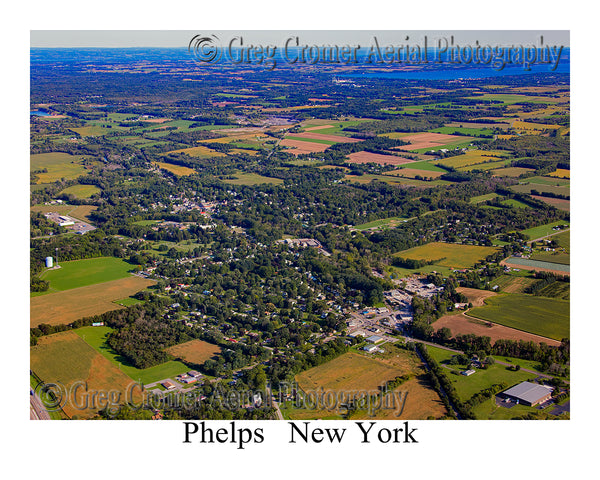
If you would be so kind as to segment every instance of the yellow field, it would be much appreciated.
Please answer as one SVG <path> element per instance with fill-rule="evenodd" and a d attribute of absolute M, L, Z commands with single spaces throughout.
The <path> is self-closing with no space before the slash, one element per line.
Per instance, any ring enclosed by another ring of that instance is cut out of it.
<path fill-rule="evenodd" d="M 97 193 L 102 192 L 99 188 L 94 185 L 74 185 L 65 189 L 60 192 L 62 194 L 69 194 L 73 195 L 77 198 L 88 198 Z"/>
<path fill-rule="evenodd" d="M 557 170 L 546 175 L 548 175 L 549 176 L 563 178 L 570 178 L 570 170 L 562 169 L 557 169 Z"/>
<path fill-rule="evenodd" d="M 213 150 L 207 147 L 201 146 L 188 148 L 170 151 L 163 154 L 164 155 L 174 154 L 181 153 L 188 155 L 192 157 L 208 158 L 215 157 L 225 157 L 226 154 L 219 152 Z"/>
<path fill-rule="evenodd" d="M 196 170 L 183 166 L 160 162 L 152 162 L 156 165 L 162 169 L 170 172 L 178 176 L 185 176 L 194 174 Z"/>
<path fill-rule="evenodd" d="M 491 247 L 453 244 L 440 242 L 433 242 L 427 244 L 399 252 L 393 255 L 402 258 L 431 261 L 440 259 L 434 264 L 451 268 L 469 268 L 479 261 L 498 250 L 498 247 Z"/>
<path fill-rule="evenodd" d="M 347 353 L 331 361 L 296 375 L 296 381 L 303 392 L 309 396 L 312 392 L 325 392 L 332 391 L 338 393 L 375 394 L 386 382 L 402 375 L 414 376 L 395 390 L 405 401 L 403 411 L 399 401 L 394 408 L 380 409 L 373 418 L 366 410 L 358 411 L 351 419 L 375 418 L 380 419 L 414 419 L 439 418 L 445 415 L 446 411 L 437 394 L 426 381 L 423 368 L 417 358 L 408 352 L 400 350 L 390 345 L 382 346 L 385 350 L 392 353 L 372 357 L 356 353 Z M 322 408 L 318 410 L 297 409 L 290 412 L 290 419 L 321 418 L 338 414 L 340 410 Z"/>
<path fill-rule="evenodd" d="M 61 383 L 70 394 L 65 397 L 63 408 L 66 414 L 73 418 L 92 418 L 102 406 L 97 401 L 93 402 L 90 394 L 85 395 L 85 388 L 75 388 L 76 382 L 85 382 L 89 391 L 119 392 L 121 400 L 113 403 L 125 403 L 129 386 L 133 383 L 129 377 L 84 341 L 74 331 L 67 331 L 39 338 L 37 345 L 30 348 L 30 369 L 45 383 Z M 118 393 L 114 393 L 115 399 Z"/>
<path fill-rule="evenodd" d="M 553 125 L 536 123 L 530 122 L 526 122 L 518 120 L 513 122 L 512 127 L 517 130 L 531 131 L 535 131 L 554 130 L 562 128 L 560 125 Z"/>
<path fill-rule="evenodd" d="M 534 170 L 529 168 L 519 167 L 509 167 L 505 168 L 501 168 L 492 170 L 492 174 L 496 176 L 514 177 L 518 177 L 524 173 L 533 172 Z"/>
<path fill-rule="evenodd" d="M 165 351 L 177 358 L 179 358 L 186 362 L 200 365 L 212 357 L 218 354 L 222 350 L 218 346 L 196 339 L 170 347 Z"/>
<path fill-rule="evenodd" d="M 75 179 L 86 172 L 85 167 L 80 162 L 85 158 L 80 155 L 71 155 L 67 153 L 59 152 L 53 152 L 49 153 L 35 154 L 30 155 L 30 171 L 46 170 L 46 172 L 35 174 L 38 178 L 36 184 L 47 183 L 51 183 L 62 179 L 71 180 Z"/>
<path fill-rule="evenodd" d="M 84 317 L 102 314 L 108 311 L 120 309 L 125 307 L 112 302 L 132 295 L 155 283 L 154 281 L 135 276 L 72 289 L 30 298 L 30 327 L 36 327 L 42 323 L 52 325 L 67 324 Z"/>
<path fill-rule="evenodd" d="M 500 151 L 470 150 L 461 155 L 451 157 L 434 162 L 435 165 L 443 165 L 456 168 L 485 163 L 485 162 L 498 161 L 505 157 L 507 153 Z"/>

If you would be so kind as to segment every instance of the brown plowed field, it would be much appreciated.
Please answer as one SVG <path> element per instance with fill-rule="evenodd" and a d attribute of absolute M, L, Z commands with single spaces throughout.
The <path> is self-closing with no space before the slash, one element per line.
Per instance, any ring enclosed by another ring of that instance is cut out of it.
<path fill-rule="evenodd" d="M 294 137 L 306 138 L 308 139 L 329 141 L 343 143 L 356 143 L 364 140 L 357 139 L 336 135 L 325 134 L 313 133 L 308 133 L 303 133 L 293 134 Z"/>
<path fill-rule="evenodd" d="M 375 163 L 382 165 L 399 165 L 413 162 L 412 160 L 392 155 L 385 155 L 372 153 L 370 152 L 360 151 L 348 155 L 349 159 L 347 163 L 356 163 L 358 164 Z"/>
<path fill-rule="evenodd" d="M 135 276 L 126 278 L 72 289 L 60 292 L 30 298 L 30 327 L 36 327 L 42 323 L 52 325 L 67 324 L 84 317 L 101 314 L 113 310 L 125 308 L 112 302 L 134 294 L 155 283 L 154 281 Z"/>
<path fill-rule="evenodd" d="M 411 143 L 410 145 L 405 145 L 396 147 L 392 147 L 395 149 L 406 150 L 413 150 L 425 148 L 431 148 L 451 143 L 463 139 L 466 141 L 470 137 L 464 137 L 452 135 L 426 132 L 427 133 L 421 133 L 405 136 L 401 138 L 403 141 L 407 141 Z"/>
<path fill-rule="evenodd" d="M 453 336 L 468 334 L 474 334 L 478 336 L 486 336 L 490 337 L 492 343 L 500 339 L 532 341 L 538 343 L 544 342 L 549 345 L 558 346 L 561 342 L 525 332 L 500 325 L 487 322 L 462 314 L 455 314 L 453 315 L 447 315 L 442 317 L 432 324 L 433 327 L 436 331 L 444 327 L 448 327 L 451 331 Z"/>
<path fill-rule="evenodd" d="M 560 210 L 566 211 L 570 211 L 570 200 L 565 199 L 553 198 L 541 196 L 532 195 L 532 197 L 536 199 L 551 205 Z"/>
<path fill-rule="evenodd" d="M 294 148 L 288 152 L 297 155 L 318 152 L 322 152 L 326 150 L 330 145 L 319 143 L 314 142 L 285 139 L 280 142 L 281 146 Z"/>

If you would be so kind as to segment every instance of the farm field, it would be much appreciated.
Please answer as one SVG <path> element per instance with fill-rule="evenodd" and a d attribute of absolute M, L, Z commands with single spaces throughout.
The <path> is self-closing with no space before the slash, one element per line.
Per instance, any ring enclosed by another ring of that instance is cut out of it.
<path fill-rule="evenodd" d="M 195 147 L 169 151 L 162 154 L 165 156 L 172 154 L 179 154 L 181 153 L 192 157 L 201 158 L 226 157 L 226 154 L 221 152 L 216 151 L 204 146 L 199 146 Z"/>
<path fill-rule="evenodd" d="M 528 183 L 532 183 L 544 185 L 565 186 L 570 186 L 570 179 L 566 178 L 562 178 L 547 176 L 535 176 L 533 177 L 528 177 L 525 181 Z"/>
<path fill-rule="evenodd" d="M 43 170 L 44 168 L 48 172 L 39 173 L 35 174 L 38 178 L 36 182 L 38 184 L 52 183 L 63 178 L 67 180 L 73 180 L 84 174 L 86 170 L 81 161 L 85 158 L 79 155 L 74 156 L 67 153 L 57 152 L 37 154 L 30 155 L 30 171 Z"/>
<path fill-rule="evenodd" d="M 282 140 L 279 145 L 283 147 L 289 147 L 289 152 L 295 155 L 310 153 L 321 152 L 325 151 L 330 145 L 321 143 L 307 141 L 293 140 L 285 138 L 287 139 Z"/>
<path fill-rule="evenodd" d="M 283 180 L 278 178 L 268 177 L 253 173 L 239 173 L 234 175 L 235 178 L 229 178 L 222 180 L 223 182 L 234 185 L 248 185 L 271 184 L 278 185 L 283 184 Z"/>
<path fill-rule="evenodd" d="M 494 133 L 492 129 L 488 128 L 479 127 L 449 126 L 446 126 L 435 129 L 429 131 L 432 133 L 437 133 L 451 135 L 455 135 L 457 132 L 463 135 L 475 137 L 482 136 L 491 137 Z"/>
<path fill-rule="evenodd" d="M 569 302 L 542 297 L 519 294 L 503 294 L 486 299 L 486 306 L 473 308 L 469 314 L 477 318 L 557 340 L 559 341 L 570 336 L 570 325 Z"/>
<path fill-rule="evenodd" d="M 386 172 L 386 175 L 399 176 L 397 177 L 414 178 L 418 177 L 425 178 L 437 178 L 441 176 L 447 172 L 441 171 L 423 170 L 412 168 L 399 168 L 399 169 L 391 171 Z"/>
<path fill-rule="evenodd" d="M 180 358 L 185 362 L 193 364 L 200 365 L 209 359 L 215 356 L 221 352 L 220 347 L 204 341 L 196 339 L 170 347 L 164 350 L 175 358 Z"/>
<path fill-rule="evenodd" d="M 507 167 L 505 168 L 498 168 L 491 171 L 494 176 L 511 177 L 518 177 L 526 173 L 530 173 L 535 170 L 527 168 L 519 167 Z"/>
<path fill-rule="evenodd" d="M 511 186 L 510 189 L 515 192 L 531 194 L 533 190 L 540 192 L 552 193 L 561 195 L 566 196 L 570 196 L 570 188 L 568 185 L 564 186 L 549 185 L 530 183 L 520 183 L 520 184 Z"/>
<path fill-rule="evenodd" d="M 68 324 L 78 319 L 88 316 L 97 315 L 109 311 L 124 308 L 112 302 L 134 294 L 154 284 L 154 281 L 134 276 L 93 285 L 86 286 L 30 298 L 30 327 L 36 327 L 43 322 L 50 325 Z"/>
<path fill-rule="evenodd" d="M 396 226 L 407 219 L 400 217 L 391 217 L 383 219 L 376 220 L 363 224 L 354 226 L 357 230 L 362 230 L 378 228 L 391 228 Z"/>
<path fill-rule="evenodd" d="M 504 266 L 505 265 L 514 268 L 536 271 L 546 271 L 553 272 L 559 275 L 570 275 L 570 266 L 566 264 L 556 263 L 518 257 L 510 257 L 499 263 Z"/>
<path fill-rule="evenodd" d="M 472 197 L 469 201 L 470 204 L 476 204 L 491 200 L 498 197 L 498 194 L 494 193 L 488 193 L 490 194 L 486 194 L 478 196 Z"/>
<path fill-rule="evenodd" d="M 529 237 L 530 240 L 533 240 L 555 234 L 561 234 L 568 233 L 563 230 L 553 230 L 553 228 L 562 225 L 569 225 L 569 221 L 565 220 L 558 220 L 560 221 L 553 222 L 521 231 L 521 233 Z"/>
<path fill-rule="evenodd" d="M 500 339 L 531 341 L 537 343 L 543 342 L 549 345 L 560 345 L 559 341 L 551 339 L 499 324 L 487 322 L 463 313 L 451 314 L 442 316 L 432 324 L 435 331 L 445 327 L 451 330 L 452 336 L 473 334 L 479 336 L 486 337 L 490 337 L 492 343 Z"/>
<path fill-rule="evenodd" d="M 299 133 L 290 134 L 290 136 L 298 137 L 302 139 L 306 139 L 310 141 L 323 141 L 335 143 L 357 143 L 363 140 L 358 139 L 324 133 L 322 129 L 319 131 L 314 131 Z"/>
<path fill-rule="evenodd" d="M 189 176 L 197 172 L 193 169 L 188 167 L 161 162 L 152 162 L 157 166 L 162 169 L 170 172 L 178 176 Z"/>
<path fill-rule="evenodd" d="M 513 161 L 510 159 L 504 159 L 506 160 L 501 160 L 488 162 L 479 164 L 474 164 L 456 168 L 459 171 L 467 171 L 480 170 L 484 171 L 497 169 L 505 167 L 505 166 Z"/>
<path fill-rule="evenodd" d="M 407 419 L 425 419 L 429 417 L 439 418 L 445 414 L 445 409 L 437 394 L 425 380 L 424 372 L 417 358 L 412 354 L 388 346 L 389 349 L 394 349 L 394 353 L 398 352 L 397 356 L 390 358 L 368 357 L 364 355 L 352 352 L 347 353 L 329 362 L 301 373 L 295 377 L 299 386 L 304 392 L 323 391 L 370 392 L 375 393 L 381 385 L 397 376 L 413 373 L 415 377 L 401 385 L 398 390 L 408 392 L 405 407 L 400 418 Z M 289 416 L 293 419 L 322 418 L 333 413 L 326 411 L 294 410 Z M 375 418 L 395 418 L 393 409 L 379 411 Z M 367 412 L 359 412 L 351 419 L 367 418 Z"/>
<path fill-rule="evenodd" d="M 30 368 L 46 383 L 53 383 L 60 382 L 68 391 L 77 382 L 86 382 L 89 391 L 117 391 L 120 395 L 120 404 L 125 402 L 128 387 L 132 384 L 132 379 L 90 346 L 73 331 L 66 331 L 39 338 L 37 345 L 30 347 Z M 71 418 L 92 418 L 100 408 L 92 408 L 91 399 L 86 408 L 85 398 L 79 394 L 74 397 L 69 395 L 63 409 Z M 84 392 L 86 388 L 80 388 L 72 393 Z"/>
<path fill-rule="evenodd" d="M 426 161 L 413 161 L 410 165 L 400 166 L 399 169 L 408 168 L 421 170 L 426 171 L 446 173 L 447 171 L 435 165 L 432 162 L 424 160 Z"/>
<path fill-rule="evenodd" d="M 469 150 L 463 154 L 447 158 L 434 162 L 435 165 L 444 165 L 450 167 L 457 168 L 482 164 L 489 162 L 497 162 L 505 159 L 506 154 L 500 151 L 484 150 L 478 150 Z"/>
<path fill-rule="evenodd" d="M 437 260 L 434 264 L 451 268 L 470 268 L 477 262 L 497 251 L 497 247 L 490 247 L 454 244 L 439 242 L 433 242 L 428 244 L 416 247 L 396 253 L 393 255 L 409 259 L 430 261 Z"/>
<path fill-rule="evenodd" d="M 558 169 L 546 175 L 553 177 L 564 178 L 570 179 L 570 170 L 564 169 Z"/>
<path fill-rule="evenodd" d="M 467 297 L 469 302 L 473 304 L 473 306 L 483 306 L 485 299 L 496 295 L 496 293 L 491 291 L 465 287 L 457 287 L 456 290 L 457 292 L 461 293 Z"/>
<path fill-rule="evenodd" d="M 92 221 L 89 217 L 90 213 L 97 209 L 97 206 L 93 205 L 66 205 L 36 205 L 31 207 L 29 211 L 44 213 L 56 212 L 62 215 L 67 215 L 86 222 Z"/>
<path fill-rule="evenodd" d="M 559 251 L 553 252 L 541 252 L 535 253 L 530 256 L 530 259 L 535 260 L 546 262 L 555 263 L 566 265 L 570 265 L 570 256 L 568 253 L 564 253 Z"/>
<path fill-rule="evenodd" d="M 74 185 L 63 190 L 59 193 L 62 194 L 72 195 L 77 198 L 82 199 L 91 197 L 91 196 L 101 192 L 101 189 L 93 185 Z"/>
<path fill-rule="evenodd" d="M 41 278 L 50 282 L 50 293 L 53 291 L 62 291 L 128 277 L 130 276 L 129 271 L 133 269 L 132 265 L 120 259 L 112 257 L 99 257 L 88 259 L 60 262 L 60 268 L 56 269 L 48 269 L 41 276 Z"/>
<path fill-rule="evenodd" d="M 561 100 L 559 98 L 542 96 L 532 96 L 517 94 L 496 94 L 484 93 L 486 94 L 468 97 L 470 99 L 487 100 L 486 101 L 490 100 L 500 102 L 504 104 L 510 104 L 526 102 L 533 103 L 557 103 Z"/>
<path fill-rule="evenodd" d="M 360 151 L 348 155 L 347 163 L 365 164 L 366 163 L 375 163 L 381 165 L 400 165 L 410 163 L 412 162 L 412 160 L 397 156 L 393 155 L 388 155 L 378 154 L 364 151 Z"/>
<path fill-rule="evenodd" d="M 387 183 L 391 185 L 398 185 L 420 187 L 424 188 L 441 185 L 448 185 L 453 182 L 442 180 L 425 181 L 389 175 L 378 175 L 374 174 L 354 175 L 349 174 L 344 177 L 344 180 L 361 184 L 368 184 L 375 180 Z"/>
<path fill-rule="evenodd" d="M 457 146 L 460 144 L 468 144 L 475 138 L 464 136 L 459 136 L 436 133 L 431 133 L 425 132 L 423 133 L 412 134 L 402 137 L 402 140 L 410 142 L 410 145 L 404 145 L 396 147 L 393 147 L 393 149 L 409 151 L 413 150 L 423 154 L 423 151 L 434 150 L 446 147 L 447 146 Z"/>
<path fill-rule="evenodd" d="M 524 293 L 525 289 L 527 288 L 535 282 L 535 279 L 530 275 L 526 276 L 518 275 L 508 275 L 504 274 L 490 282 L 490 286 L 494 287 L 497 285 L 500 291 L 506 293 Z"/>
<path fill-rule="evenodd" d="M 557 198 L 545 197 L 546 196 L 530 195 L 535 199 L 541 201 L 558 209 L 563 211 L 570 212 L 570 200 Z"/>
<path fill-rule="evenodd" d="M 86 342 L 91 347 L 104 357 L 108 361 L 126 375 L 133 381 L 140 382 L 144 385 L 181 374 L 191 370 L 188 366 L 181 362 L 172 360 L 146 369 L 139 369 L 127 364 L 127 360 L 122 357 L 112 350 L 106 342 L 107 335 L 112 332 L 112 328 L 104 326 L 94 327 L 90 327 L 77 328 L 74 332 Z"/>

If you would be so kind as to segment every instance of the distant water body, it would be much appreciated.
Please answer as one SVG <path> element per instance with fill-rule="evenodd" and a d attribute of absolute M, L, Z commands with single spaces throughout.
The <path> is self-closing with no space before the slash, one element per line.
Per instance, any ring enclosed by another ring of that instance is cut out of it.
<path fill-rule="evenodd" d="M 30 111 L 30 115 L 35 116 L 50 116 L 51 114 L 47 112 L 39 110 L 35 110 L 37 111 Z"/>

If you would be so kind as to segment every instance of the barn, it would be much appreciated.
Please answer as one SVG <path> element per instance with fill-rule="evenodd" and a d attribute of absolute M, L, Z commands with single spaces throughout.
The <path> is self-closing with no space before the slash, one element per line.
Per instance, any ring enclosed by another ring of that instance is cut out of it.
<path fill-rule="evenodd" d="M 552 395 L 553 388 L 551 387 L 526 381 L 512 387 L 505 391 L 499 394 L 500 397 L 514 402 L 519 404 L 523 404 L 529 406 L 534 406 L 544 402 L 550 399 Z"/>

